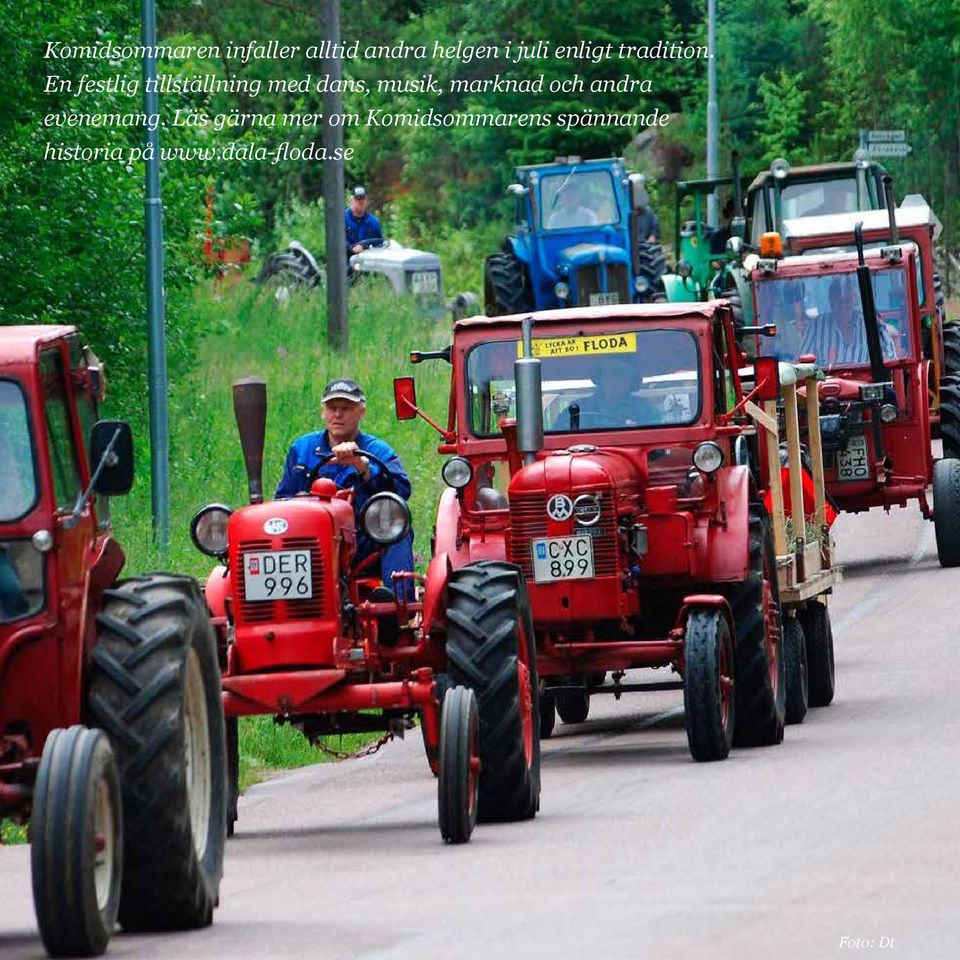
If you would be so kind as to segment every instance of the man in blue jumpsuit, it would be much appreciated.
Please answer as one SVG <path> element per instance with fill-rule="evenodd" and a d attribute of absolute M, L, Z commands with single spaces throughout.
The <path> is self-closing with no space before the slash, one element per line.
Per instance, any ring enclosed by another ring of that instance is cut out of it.
<path fill-rule="evenodd" d="M 383 235 L 380 223 L 377 217 L 368 211 L 368 200 L 365 188 L 361 186 L 356 186 L 351 195 L 349 205 L 345 211 L 345 233 L 347 258 L 352 254 L 359 253 L 364 249 L 360 241 L 374 239 L 382 239 Z"/>
<path fill-rule="evenodd" d="M 288 498 L 308 491 L 310 473 L 322 458 L 332 454 L 332 459 L 319 470 L 318 476 L 331 478 L 340 487 L 355 487 L 354 508 L 358 519 L 363 506 L 374 493 L 391 490 L 407 500 L 411 492 L 410 481 L 398 456 L 389 444 L 374 435 L 360 432 L 360 423 L 366 412 L 365 395 L 358 383 L 348 378 L 339 378 L 327 384 L 322 397 L 323 418 L 327 429 L 304 435 L 295 440 L 287 455 L 284 472 L 276 491 L 276 498 Z M 413 571 L 412 528 L 403 539 L 385 548 L 379 564 L 384 585 L 393 590 L 392 573 Z M 366 536 L 358 524 L 356 564 L 381 547 Z M 413 586 L 410 580 L 399 580 L 397 589 L 409 599 L 413 598 Z M 384 463 L 390 476 L 385 476 L 382 468 L 364 455 L 366 451 Z"/>

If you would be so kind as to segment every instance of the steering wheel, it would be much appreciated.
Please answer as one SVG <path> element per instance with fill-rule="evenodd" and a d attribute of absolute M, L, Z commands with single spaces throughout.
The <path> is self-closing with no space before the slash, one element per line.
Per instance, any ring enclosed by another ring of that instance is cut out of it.
<path fill-rule="evenodd" d="M 381 471 L 380 475 L 387 478 L 390 492 L 396 492 L 396 484 L 393 476 L 383 461 L 375 455 L 367 451 L 359 450 L 358 454 L 379 467 Z M 334 454 L 330 453 L 322 457 L 318 462 L 309 472 L 307 476 L 307 485 L 308 489 L 319 476 L 320 470 L 327 464 L 334 459 Z M 359 473 L 353 467 L 355 472 L 347 477 L 359 477 Z M 348 486 L 355 487 L 356 481 Z"/>
<path fill-rule="evenodd" d="M 352 246 L 360 245 L 365 251 L 365 249 L 376 247 L 382 247 L 387 245 L 389 241 L 383 237 L 378 237 L 376 238 L 368 238 L 358 241 L 358 243 Z"/>

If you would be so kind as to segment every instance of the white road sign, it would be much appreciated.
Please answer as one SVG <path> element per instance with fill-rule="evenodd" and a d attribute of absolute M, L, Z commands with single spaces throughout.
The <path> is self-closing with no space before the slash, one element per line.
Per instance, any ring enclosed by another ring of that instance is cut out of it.
<path fill-rule="evenodd" d="M 869 143 L 867 148 L 871 157 L 905 157 L 912 151 L 912 147 L 908 144 L 904 143 Z"/>
<path fill-rule="evenodd" d="M 871 130 L 867 132 L 868 140 L 871 145 L 881 143 L 904 143 L 906 139 L 904 130 Z"/>

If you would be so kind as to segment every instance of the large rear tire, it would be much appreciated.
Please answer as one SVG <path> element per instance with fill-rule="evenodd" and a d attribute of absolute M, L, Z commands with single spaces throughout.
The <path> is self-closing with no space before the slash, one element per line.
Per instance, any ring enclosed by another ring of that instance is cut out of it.
<path fill-rule="evenodd" d="M 117 919 L 121 885 L 123 846 L 123 821 L 119 774 L 109 740 L 102 731 L 74 726 L 51 731 L 44 745 L 33 796 L 31 831 L 31 858 L 34 904 L 43 943 L 51 957 L 98 956 L 105 951 Z"/>
<path fill-rule="evenodd" d="M 127 580 L 104 592 L 104 608 L 97 618 L 97 642 L 92 652 L 88 693 L 88 714 L 108 733 L 120 767 L 125 833 L 123 878 L 119 922 L 129 930 L 187 929 L 209 925 L 218 899 L 224 851 L 228 805 L 225 738 L 217 648 L 203 596 L 193 578 L 159 573 Z"/>
<path fill-rule="evenodd" d="M 783 626 L 786 690 L 786 711 L 785 716 L 787 724 L 798 724 L 803 722 L 807 712 L 809 701 L 808 666 L 806 641 L 801 623 L 796 616 L 783 619 Z"/>
<path fill-rule="evenodd" d="M 727 619 L 722 610 L 714 608 L 693 609 L 687 617 L 684 636 L 684 699 L 685 721 L 689 748 L 694 760 L 705 762 L 725 759 L 729 754 L 735 727 L 735 680 L 734 676 L 735 654 Z"/>
<path fill-rule="evenodd" d="M 484 821 L 508 821 L 534 817 L 539 807 L 540 779 L 540 716 L 533 626 L 526 586 L 518 567 L 504 562 L 486 561 L 466 566 L 453 573 L 448 587 L 447 634 L 448 673 L 452 683 L 472 688 L 477 693 L 480 722 L 480 751 L 482 766 L 479 784 L 479 820 Z"/>
<path fill-rule="evenodd" d="M 512 252 L 500 252 L 487 257 L 484 268 L 485 312 L 487 316 L 499 316 L 527 312 L 534 308 L 533 297 L 527 269 L 521 260 Z"/>
<path fill-rule="evenodd" d="M 944 459 L 934 462 L 933 479 L 933 497 L 935 532 L 938 558 L 941 566 L 946 567 L 960 566 L 960 459 Z"/>
<path fill-rule="evenodd" d="M 940 391 L 940 430 L 943 447 L 943 458 L 948 459 L 955 459 L 960 458 L 960 373 L 951 373 L 941 378 Z"/>
<path fill-rule="evenodd" d="M 442 837 L 448 843 L 464 843 L 470 840 L 477 819 L 478 805 L 478 786 L 480 775 L 479 740 L 479 716 L 476 697 L 473 690 L 458 686 L 448 690 L 443 702 L 440 729 L 438 788 L 439 823 Z"/>
<path fill-rule="evenodd" d="M 539 723 L 541 739 L 548 739 L 552 734 L 556 724 L 557 712 L 555 695 L 547 689 L 542 689 L 540 693 L 540 719 Z"/>
<path fill-rule="evenodd" d="M 749 509 L 749 566 L 747 578 L 729 592 L 736 630 L 736 712 L 735 745 L 775 745 L 782 741 L 785 721 L 785 697 L 784 664 L 781 618 L 774 552 L 767 514 L 762 504 L 753 502 Z"/>

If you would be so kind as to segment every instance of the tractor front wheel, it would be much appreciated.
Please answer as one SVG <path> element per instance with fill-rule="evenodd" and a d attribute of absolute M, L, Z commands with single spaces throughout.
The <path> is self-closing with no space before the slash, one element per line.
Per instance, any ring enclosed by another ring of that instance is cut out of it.
<path fill-rule="evenodd" d="M 464 843 L 469 841 L 477 820 L 478 794 L 481 766 L 479 747 L 479 713 L 474 690 L 458 686 L 448 690 L 443 702 L 440 730 L 438 788 L 439 822 L 442 837 L 448 843 Z"/>
<path fill-rule="evenodd" d="M 104 607 L 96 617 L 97 641 L 92 651 L 87 705 L 90 717 L 107 732 L 119 763 L 125 831 L 123 881 L 118 920 L 127 930 L 166 930 L 208 926 L 218 899 L 225 842 L 228 804 L 226 749 L 217 648 L 203 596 L 193 578 L 160 573 L 128 579 L 103 593 Z"/>
<path fill-rule="evenodd" d="M 934 463 L 933 478 L 933 497 L 935 532 L 938 558 L 941 566 L 946 567 L 960 566 L 960 459 L 943 459 Z M 948 442 L 944 432 L 944 446 Z"/>
<path fill-rule="evenodd" d="M 767 515 L 762 503 L 752 503 L 749 509 L 749 567 L 746 579 L 731 590 L 730 599 L 736 630 L 736 717 L 735 742 L 739 745 L 771 745 L 782 741 L 785 721 L 784 656 L 778 586 L 772 540 Z"/>
<path fill-rule="evenodd" d="M 786 690 L 786 724 L 802 724 L 807 712 L 809 699 L 807 649 L 803 628 L 797 617 L 784 618 L 783 626 Z"/>
<path fill-rule="evenodd" d="M 74 726 L 51 731 L 45 742 L 34 791 L 31 830 L 32 881 L 35 909 L 43 942 L 51 957 L 96 956 L 104 953 L 118 916 L 123 858 L 123 817 L 119 773 L 109 740 L 102 731 Z"/>
<path fill-rule="evenodd" d="M 584 723 L 589 715 L 590 703 L 590 695 L 585 688 L 583 691 L 566 691 L 555 694 L 557 710 L 561 719 L 564 724 L 577 724 Z"/>
<path fill-rule="evenodd" d="M 487 316 L 499 316 L 527 312 L 534 308 L 533 297 L 526 265 L 511 251 L 493 254 L 487 258 L 484 268 L 485 312 Z"/>
<path fill-rule="evenodd" d="M 238 721 L 237 717 L 228 717 L 225 721 L 225 738 L 227 761 L 227 836 L 232 838 L 235 828 L 235 824 L 238 818 L 239 782 L 239 744 Z"/>
<path fill-rule="evenodd" d="M 808 703 L 810 707 L 824 707 L 832 702 L 835 690 L 835 667 L 833 639 L 828 607 L 823 603 L 815 600 L 808 603 L 802 610 L 799 617 L 805 640 L 807 660 L 808 694 Z"/>
<path fill-rule="evenodd" d="M 684 700 L 685 722 L 690 752 L 696 761 L 724 760 L 729 754 L 735 726 L 735 655 L 731 633 L 724 612 L 715 608 L 694 609 L 687 618 L 684 637 Z"/>
<path fill-rule="evenodd" d="M 479 818 L 483 821 L 509 821 L 534 817 L 539 807 L 540 779 L 540 719 L 534 631 L 526 587 L 520 569 L 509 563 L 486 560 L 466 566 L 453 573 L 448 587 L 447 638 L 448 673 L 452 684 L 471 687 L 478 697 L 482 770 L 479 783 Z"/>

